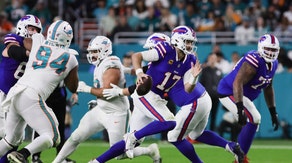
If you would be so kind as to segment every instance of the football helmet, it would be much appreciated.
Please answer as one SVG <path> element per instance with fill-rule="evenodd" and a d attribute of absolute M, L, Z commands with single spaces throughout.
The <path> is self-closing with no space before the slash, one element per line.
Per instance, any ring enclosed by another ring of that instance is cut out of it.
<path fill-rule="evenodd" d="M 88 51 L 87 58 L 89 63 L 97 66 L 103 59 L 112 54 L 112 43 L 110 39 L 104 36 L 97 36 L 90 41 L 87 50 Z"/>
<path fill-rule="evenodd" d="M 37 33 L 41 33 L 42 31 L 42 25 L 40 19 L 33 15 L 26 15 L 22 17 L 18 22 L 16 28 L 16 34 L 22 37 L 23 37 L 27 38 L 32 36 L 35 32 L 31 31 L 28 30 L 28 26 L 32 26 L 38 28 Z"/>
<path fill-rule="evenodd" d="M 261 37 L 258 42 L 258 51 L 261 56 L 262 57 L 263 57 L 266 62 L 271 62 L 275 61 L 278 57 L 280 49 L 279 41 L 278 40 L 274 35 L 270 34 L 266 34 L 262 36 Z"/>
<path fill-rule="evenodd" d="M 143 47 L 143 48 L 147 49 L 151 49 L 155 47 L 157 43 L 162 42 L 166 42 L 170 43 L 170 37 L 162 33 L 154 33 L 148 37 Z"/>
<path fill-rule="evenodd" d="M 47 35 L 46 39 L 51 45 L 56 46 L 68 48 L 70 46 L 73 36 L 73 31 L 71 25 L 66 21 L 61 20 L 57 20 L 49 26 L 47 33 Z"/>
<path fill-rule="evenodd" d="M 195 52 L 197 48 L 195 45 L 195 44 L 197 41 L 196 33 L 195 32 L 192 28 L 185 26 L 178 26 L 172 30 L 171 37 L 171 44 L 173 45 L 184 52 L 186 54 L 191 54 Z M 192 44 L 191 48 L 187 48 L 187 42 L 185 41 L 191 41 L 192 43 Z"/>

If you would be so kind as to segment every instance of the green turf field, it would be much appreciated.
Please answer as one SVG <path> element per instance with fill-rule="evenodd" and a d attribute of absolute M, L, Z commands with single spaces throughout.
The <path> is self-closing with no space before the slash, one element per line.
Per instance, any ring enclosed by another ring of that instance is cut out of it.
<path fill-rule="evenodd" d="M 251 163 L 292 163 L 292 140 L 255 140 L 248 155 Z M 96 140 L 97 141 L 88 141 L 81 144 L 77 149 L 70 157 L 70 158 L 75 160 L 79 163 L 86 163 L 92 158 L 94 158 L 99 155 L 103 152 L 108 149 L 108 143 Z M 206 163 L 230 163 L 234 160 L 232 155 L 221 148 L 202 144 L 194 144 L 196 151 L 202 160 Z M 176 148 L 168 143 L 154 141 L 155 142 L 159 145 L 163 163 L 186 163 L 190 162 L 183 155 L 178 152 Z M 146 156 L 131 159 L 121 160 L 112 160 L 108 162 L 110 163 L 149 163 L 153 161 L 150 158 Z M 55 149 L 50 149 L 43 152 L 41 157 L 44 163 L 51 163 L 55 156 Z M 143 146 L 149 145 L 154 142 L 149 140 L 145 142 L 144 141 Z"/>

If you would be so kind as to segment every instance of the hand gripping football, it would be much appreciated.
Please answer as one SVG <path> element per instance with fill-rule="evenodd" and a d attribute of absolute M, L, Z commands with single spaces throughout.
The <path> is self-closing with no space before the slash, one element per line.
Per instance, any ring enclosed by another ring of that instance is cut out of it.
<path fill-rule="evenodd" d="M 136 91 L 139 96 L 142 96 L 148 93 L 150 90 L 152 86 L 152 77 L 150 76 L 146 76 L 148 77 L 142 77 L 143 81 L 143 83 L 139 85 L 137 85 Z"/>

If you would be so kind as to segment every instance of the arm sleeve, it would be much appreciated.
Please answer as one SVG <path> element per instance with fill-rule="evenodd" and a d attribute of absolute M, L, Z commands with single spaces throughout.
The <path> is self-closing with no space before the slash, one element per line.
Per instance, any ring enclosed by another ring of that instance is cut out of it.
<path fill-rule="evenodd" d="M 26 49 L 23 47 L 15 45 L 13 45 L 9 47 L 8 52 L 8 56 L 18 61 L 23 61 L 27 60 L 28 57 L 26 55 Z"/>
<path fill-rule="evenodd" d="M 152 50 L 143 51 L 141 52 L 142 54 L 143 60 L 150 62 L 154 61 L 158 61 L 159 59 L 159 55 L 156 49 L 152 49 Z"/>

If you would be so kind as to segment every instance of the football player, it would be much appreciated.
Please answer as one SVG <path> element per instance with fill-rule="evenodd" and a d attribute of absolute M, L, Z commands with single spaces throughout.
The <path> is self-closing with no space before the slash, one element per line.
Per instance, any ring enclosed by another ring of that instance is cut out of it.
<path fill-rule="evenodd" d="M 51 108 L 49 108 L 44 102 L 63 79 L 67 87 L 72 93 L 76 92 L 78 85 L 78 63 L 76 57 L 70 52 L 69 47 L 74 34 L 72 28 L 67 21 L 60 20 L 51 24 L 48 30 L 46 40 L 43 40 L 43 36 L 40 34 L 34 34 L 32 37 L 32 45 L 31 50 L 24 74 L 10 90 L 8 93 L 6 98 L 2 104 L 3 108 L 8 110 L 5 129 L 5 137 L 0 142 L 0 156 L 2 156 L 10 149 L 21 144 L 22 135 L 27 124 L 38 133 L 41 135 L 19 151 L 10 152 L 7 156 L 11 162 L 27 162 L 27 159 L 31 154 L 39 152 L 51 147 L 58 145 L 60 141 L 58 128 L 58 122 Z"/>
<path fill-rule="evenodd" d="M 106 36 L 97 36 L 90 41 L 87 50 L 88 52 L 87 57 L 89 63 L 95 65 L 94 76 L 94 87 L 86 85 L 83 81 L 79 82 L 78 92 L 82 92 L 89 93 L 96 96 L 97 105 L 88 111 L 82 118 L 77 128 L 66 142 L 53 162 L 54 163 L 60 163 L 68 156 L 74 152 L 79 144 L 87 139 L 93 134 L 106 129 L 108 133 L 110 146 L 122 139 L 124 134 L 126 133 L 128 121 L 130 115 L 129 102 L 127 97 L 123 96 L 108 100 L 104 98 L 102 93 L 103 89 L 110 88 L 110 83 L 113 83 L 121 87 L 125 87 L 125 79 L 123 67 L 120 59 L 116 56 L 112 55 L 112 43 Z M 160 159 L 159 151 L 156 144 L 152 144 L 148 147 L 142 147 L 135 149 L 135 156 L 148 155 L 154 159 L 152 160 Z M 116 158 L 119 159 L 126 158 L 126 155 L 121 155 Z"/>
<path fill-rule="evenodd" d="M 193 146 L 187 142 L 187 139 L 200 141 L 207 144 L 221 147 L 232 153 L 239 162 L 242 162 L 244 155 L 240 148 L 238 144 L 234 142 L 229 142 L 224 139 L 214 132 L 209 130 L 205 130 L 208 120 L 212 102 L 211 103 L 209 95 L 201 84 L 197 81 L 195 89 L 190 93 L 185 92 L 183 85 L 183 81 L 181 79 L 168 93 L 168 95 L 175 104 L 181 108 L 177 114 L 175 115 L 176 119 L 176 127 L 168 133 L 168 141 L 175 145 L 189 160 L 194 161 L 196 156 L 196 154 L 186 151 L 194 151 Z M 115 85 L 112 85 L 114 89 L 106 89 L 103 91 L 104 95 L 108 98 L 112 98 L 118 96 L 125 95 L 129 95 L 133 93 L 134 86 L 130 86 L 129 88 L 125 89 L 121 89 Z M 172 39 L 183 39 L 181 38 L 175 38 L 179 36 L 173 36 Z M 149 48 L 154 48 L 157 43 L 155 43 Z M 155 38 L 152 34 L 149 38 Z M 149 43 L 147 38 L 146 45 Z"/>
<path fill-rule="evenodd" d="M 258 97 L 262 90 L 263 90 L 266 103 L 269 109 L 273 126 L 275 132 L 279 126 L 278 116 L 276 110 L 274 91 L 272 83 L 278 64 L 278 58 L 280 47 L 278 39 L 273 34 L 264 34 L 258 41 L 258 49 L 247 52 L 237 63 L 232 71 L 220 81 L 218 88 L 218 92 L 220 95 L 220 102 L 231 112 L 238 117 L 238 123 L 243 126 L 243 127 L 238 137 L 238 141 L 246 156 L 247 155 L 256 132 L 261 120 L 261 116 L 253 102 Z M 245 162 L 248 162 L 247 157 L 245 157 Z"/>

